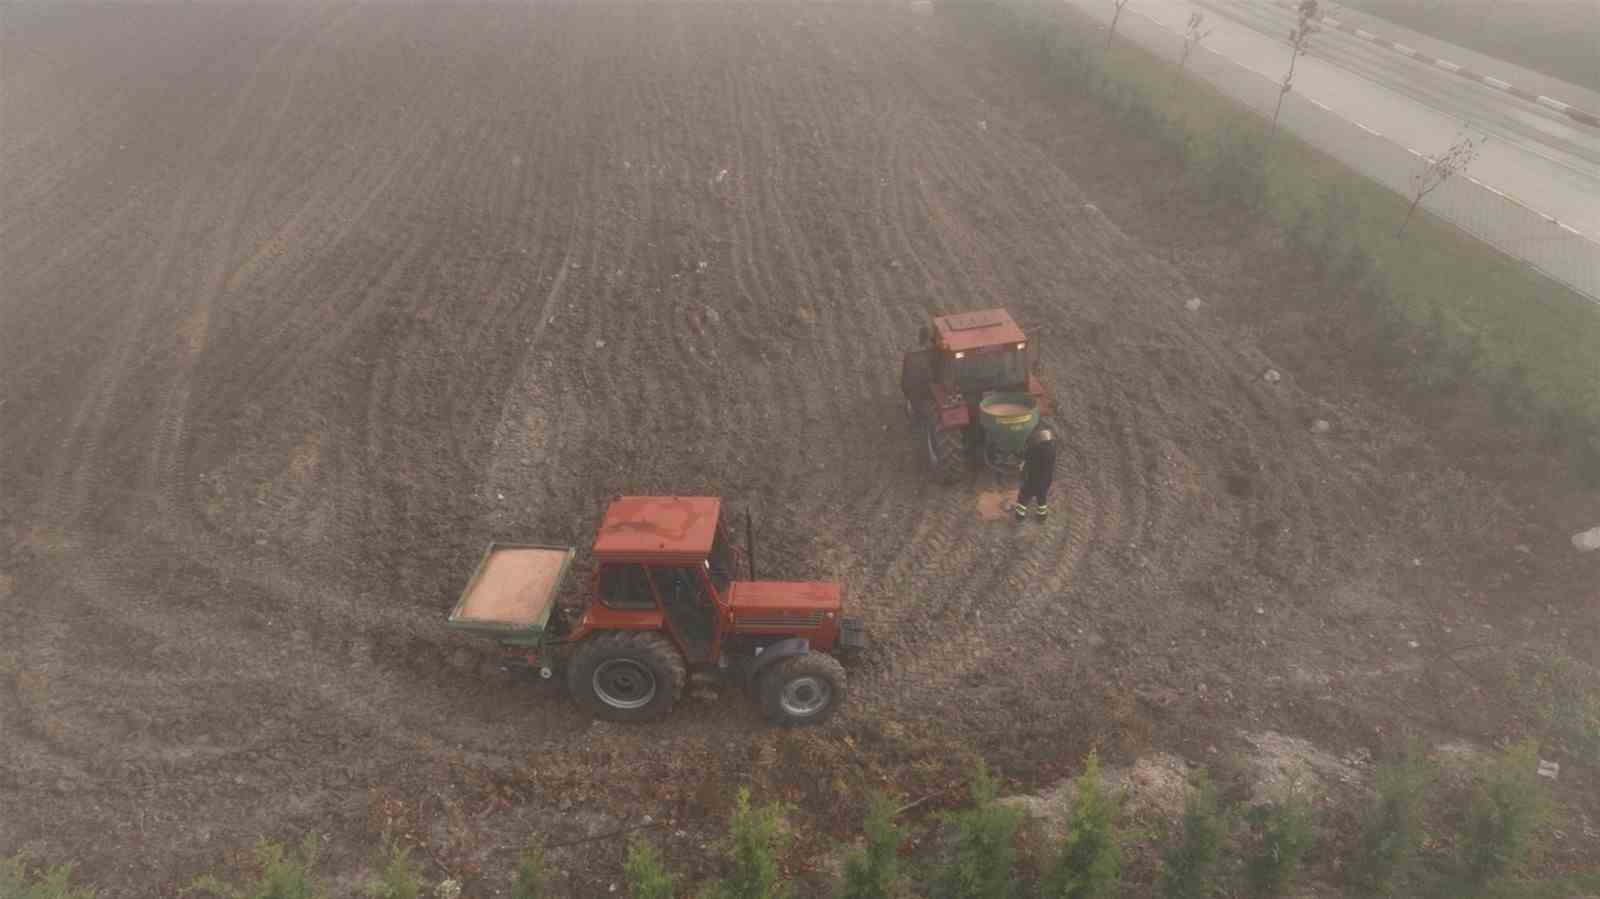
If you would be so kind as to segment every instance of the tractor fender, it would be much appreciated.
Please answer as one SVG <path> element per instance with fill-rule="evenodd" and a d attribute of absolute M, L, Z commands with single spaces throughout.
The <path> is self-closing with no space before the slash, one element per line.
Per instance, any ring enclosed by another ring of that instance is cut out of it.
<path fill-rule="evenodd" d="M 809 640 L 795 637 L 781 640 L 762 649 L 749 664 L 747 671 L 748 680 L 752 683 L 756 682 L 765 668 L 784 658 L 808 654 L 810 650 Z"/>

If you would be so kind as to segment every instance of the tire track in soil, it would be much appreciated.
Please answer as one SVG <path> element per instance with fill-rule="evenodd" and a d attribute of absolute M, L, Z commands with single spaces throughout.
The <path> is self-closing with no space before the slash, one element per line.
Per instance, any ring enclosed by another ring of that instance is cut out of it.
<path fill-rule="evenodd" d="M 911 516 L 910 527 L 897 533 L 882 526 L 886 514 L 897 522 L 906 516 L 876 510 L 897 508 L 894 495 L 912 490 L 926 493 L 928 488 L 909 479 L 924 479 L 922 472 L 897 466 L 875 453 L 853 455 L 847 461 L 857 466 L 844 483 L 873 485 L 867 489 L 829 498 L 829 507 L 845 506 L 847 521 L 873 521 L 872 536 L 890 539 L 891 545 L 925 547 L 926 553 L 883 579 L 870 578 L 859 592 L 880 600 L 904 593 L 904 586 L 913 585 L 913 595 L 922 595 L 921 583 L 937 577 L 928 567 L 939 562 L 953 571 L 971 567 L 971 557 L 957 550 L 968 546 L 978 534 L 964 518 L 970 516 L 965 489 L 946 499 L 935 494 L 932 508 L 924 506 Z M 870 288 L 848 282 L 842 289 L 833 315 L 852 324 L 835 330 L 855 339 L 836 340 L 843 347 L 833 353 L 836 366 L 854 362 L 852 374 L 862 382 L 862 388 L 840 396 L 873 397 L 876 406 L 895 409 L 892 364 L 886 365 L 883 335 L 893 335 L 887 345 L 893 347 L 916 329 L 910 320 L 898 328 L 888 321 Z M 815 77 L 801 77 L 795 83 L 810 89 L 811 127 L 826 135 L 825 145 L 832 145 L 861 126 L 857 121 L 846 121 L 842 113 L 849 102 L 817 88 Z M 964 611 L 948 607 L 948 597 L 965 595 L 966 586 L 946 580 L 947 587 L 928 610 L 900 610 L 899 620 L 885 626 L 873 620 L 877 632 L 913 636 L 924 643 L 906 651 L 920 651 L 934 637 L 924 625 L 931 616 L 961 615 Z M 850 256 L 849 275 L 872 268 L 856 249 L 863 243 L 846 218 L 842 243 Z M 835 438 L 840 445 L 868 447 L 880 442 L 870 430 L 847 427 Z M 850 211 L 854 192 L 834 181 L 830 184 L 828 209 Z M 827 161 L 827 168 L 844 173 L 852 170 L 846 160 L 866 155 L 846 151 Z M 904 671 L 905 681 L 925 684 L 928 670 Z M 864 544 L 869 534 L 854 527 L 849 536 Z M 794 52 L 817 56 L 819 48 L 814 43 Z M 827 508 L 818 510 L 819 520 L 835 518 Z M 892 427 L 897 436 L 904 437 L 898 419 Z M 949 308 L 948 302 L 935 301 L 930 306 Z M 897 171 L 878 178 L 899 176 Z M 878 175 L 869 168 L 867 177 Z M 909 450 L 899 460 L 911 457 Z"/>
<path fill-rule="evenodd" d="M 408 103 L 399 108 L 404 115 L 391 126 L 405 135 L 390 164 L 362 174 L 376 182 L 374 187 L 351 190 L 360 200 L 347 199 L 329 207 L 355 207 L 355 214 L 348 216 L 332 242 L 338 244 L 371 214 L 385 220 L 403 214 L 409 223 L 402 230 L 414 240 L 383 247 L 391 262 L 349 267 L 327 287 L 317 288 L 315 281 L 329 282 L 325 261 L 315 260 L 294 277 L 325 298 L 315 313 L 282 318 L 268 336 L 251 349 L 247 367 L 261 372 L 249 392 L 268 395 L 301 377 L 312 360 L 326 357 L 368 325 L 387 299 L 401 292 L 416 292 L 422 282 L 415 279 L 433 259 L 416 257 L 424 245 L 423 236 L 432 232 L 425 212 L 450 205 L 452 186 L 475 161 L 475 153 L 463 153 L 447 164 L 443 154 L 460 148 L 445 139 L 443 126 L 428 121 L 420 110 L 451 101 L 442 94 L 457 86 L 445 70 L 428 79 L 408 66 L 401 78 Z M 371 208 L 396 181 L 413 188 L 431 184 L 434 190 L 419 203 L 401 209 Z M 363 35 L 363 46 L 380 38 L 415 42 L 417 28 L 427 24 L 392 16 L 384 21 L 385 28 L 376 35 Z"/>
<path fill-rule="evenodd" d="M 131 155 L 140 155 L 162 140 L 136 131 L 142 121 L 162 121 L 184 108 L 226 109 L 226 103 L 196 90 L 194 85 L 223 86 L 237 64 L 232 43 L 249 44 L 225 29 L 205 53 L 186 57 L 179 49 L 208 30 L 204 23 L 161 21 L 159 11 L 138 21 L 135 35 L 73 34 L 79 52 L 52 61 L 29 57 L 37 42 L 59 37 L 43 19 L 63 14 L 52 9 L 14 9 L 2 34 L 8 63 L 6 101 L 8 118 L 17 125 L 5 131 L 4 164 L 0 169 L 7 214 L 0 224 L 0 242 L 10 248 L 13 262 L 48 256 L 43 267 L 21 266 L 35 275 L 68 259 L 83 259 L 88 253 L 86 236 L 107 231 L 103 201 L 109 191 L 132 189 L 112 216 L 136 211 L 145 198 L 162 196 L 162 191 L 128 186 L 122 179 Z M 134 61 L 174 88 L 158 96 L 140 94 L 129 79 L 109 79 L 94 70 L 108 56 Z M 260 11 L 232 8 L 205 11 L 237 27 Z M 33 285 L 23 280 L 13 266 L 11 272 L 24 297 L 34 294 Z M 134 168 L 162 167 L 160 157 L 132 160 Z M 169 182 L 182 173 L 169 164 L 160 177 Z M 293 36 L 291 32 L 265 51 L 268 58 Z M 287 22 L 257 23 L 283 32 L 293 27 Z M 26 75 L 46 69 L 37 79 Z"/>
<path fill-rule="evenodd" d="M 446 392 L 467 398 L 478 392 L 480 378 L 491 384 L 506 382 L 516 365 L 494 343 L 502 334 L 521 332 L 527 313 L 520 302 L 511 302 L 514 293 L 504 282 L 506 265 L 480 266 L 464 295 L 470 298 L 485 296 L 491 298 L 461 341 L 466 350 L 459 355 L 468 360 L 488 359 L 489 376 L 485 378 L 484 366 L 451 362 Z M 519 163 L 513 166 L 518 174 L 515 191 L 497 190 L 503 177 L 493 166 L 483 166 L 479 187 L 475 192 L 491 209 L 500 205 L 500 222 L 492 217 L 473 234 L 473 245 L 496 244 L 496 235 L 504 234 L 519 217 L 518 207 L 534 198 L 525 189 L 526 168 Z M 477 455 L 474 442 L 493 425 L 503 403 L 487 398 L 467 405 L 466 410 L 453 409 L 454 426 L 450 430 L 454 458 L 464 465 Z M 516 116 L 490 116 L 495 127 L 489 143 L 511 145 L 514 136 L 533 128 L 533 104 L 522 104 Z M 532 334 L 519 341 L 505 341 L 522 353 L 542 335 L 555 296 L 559 294 L 567 268 L 560 270 L 557 282 L 531 324 Z M 500 85 L 503 95 L 486 100 L 489 108 L 512 104 L 521 94 L 509 78 Z M 523 254 L 513 241 L 483 258 L 520 258 Z M 533 42 L 525 42 L 519 62 L 523 67 L 535 60 L 540 48 Z M 412 336 L 413 345 L 419 348 L 426 338 L 419 332 Z M 453 279 L 441 278 L 440 291 Z M 495 202 L 508 196 L 517 198 L 501 203 Z M 522 291 L 516 290 L 515 297 L 520 300 Z"/>
<path fill-rule="evenodd" d="M 593 237 L 598 226 L 586 223 L 580 211 L 592 208 L 601 196 L 599 167 L 593 158 L 581 181 L 574 184 L 575 197 L 562 241 L 548 243 L 556 269 L 552 275 L 544 264 L 533 284 L 547 283 L 537 322 L 515 361 L 513 387 L 501 407 L 487 477 L 495 492 L 515 496 L 532 486 L 540 490 L 541 501 L 534 505 L 536 518 L 516 516 L 550 539 L 579 540 L 579 524 L 565 520 L 560 511 L 592 506 L 592 498 L 583 495 L 582 476 L 561 477 L 550 463 L 557 459 L 594 459 L 589 416 L 577 412 L 586 402 L 569 400 L 588 393 L 581 374 L 583 344 L 573 329 L 579 323 L 571 302 L 584 295 L 587 275 L 579 258 L 594 262 Z M 568 66 L 551 96 L 558 109 L 547 115 L 548 126 L 540 132 L 552 136 L 544 148 L 545 176 L 531 195 L 548 194 L 557 182 L 570 179 L 579 159 L 562 152 L 561 138 L 579 134 L 578 146 L 590 146 L 596 139 L 592 115 L 586 124 L 579 121 L 582 111 L 570 99 L 580 95 L 574 88 L 585 74 Z M 587 41 L 567 40 L 564 51 L 593 48 L 593 38 Z M 630 256 L 621 261 L 630 272 L 639 267 Z M 537 418 L 536 433 L 528 433 L 526 424 Z"/>
<path fill-rule="evenodd" d="M 184 315 L 176 366 L 156 403 L 155 433 L 142 483 L 163 509 L 182 503 L 184 497 L 173 494 L 180 488 L 185 448 L 186 420 L 190 405 L 191 387 L 200 356 L 205 352 L 214 310 L 252 258 L 244 253 L 246 210 L 258 204 L 262 193 L 268 189 L 270 177 L 259 174 L 280 169 L 298 170 L 300 166 L 282 165 L 286 143 L 290 152 L 299 141 L 285 141 L 285 120 L 312 52 L 356 12 L 355 6 L 340 11 L 330 10 L 301 41 L 299 51 L 277 91 L 283 99 L 247 140 L 250 150 L 231 175 L 231 182 L 209 193 L 223 197 L 221 218 L 210 260 L 198 266 L 204 273 L 193 303 Z M 225 130 L 230 133 L 238 128 L 237 106 L 234 117 Z"/>
<path fill-rule="evenodd" d="M 420 315 L 454 317 L 454 304 L 442 305 L 440 299 L 463 296 L 475 302 L 460 313 L 464 323 L 455 346 L 470 347 L 482 331 L 472 327 L 471 319 L 495 311 L 492 302 L 476 312 L 483 289 L 481 259 L 497 255 L 484 245 L 490 226 L 474 227 L 484 208 L 492 206 L 492 186 L 501 179 L 494 167 L 479 164 L 495 136 L 489 123 L 474 122 L 473 108 L 467 109 L 469 139 L 457 142 L 455 163 L 440 177 L 442 214 L 434 218 L 422 250 L 414 257 L 418 269 L 399 283 L 413 285 L 380 307 L 368 326 L 378 342 L 393 349 L 378 356 L 356 389 L 363 398 L 362 438 L 377 488 L 369 493 L 360 513 L 376 532 L 390 522 L 404 522 L 410 538 L 389 549 L 374 549 L 374 561 L 388 560 L 395 586 L 427 583 L 431 544 L 451 536 L 437 533 L 446 526 L 424 513 L 421 485 L 405 463 L 431 468 L 436 457 L 463 469 L 468 463 L 463 447 L 478 438 L 469 421 L 462 422 L 462 409 L 475 407 L 469 390 L 456 402 L 448 402 L 462 362 L 431 353 L 431 341 L 419 342 L 412 324 Z M 453 424 L 434 438 L 416 434 L 412 422 L 435 421 Z M 490 98 L 494 84 L 481 89 Z M 450 254 L 454 246 L 471 249 Z"/>
<path fill-rule="evenodd" d="M 64 547 L 40 564 L 65 603 L 23 612 L 29 665 L 92 687 L 127 680 L 121 703 L 216 737 L 211 748 L 171 763 L 167 810 L 238 775 L 283 789 L 353 766 L 374 780 L 431 771 L 453 752 L 474 772 L 505 771 L 529 752 L 606 780 L 624 772 L 592 757 L 595 741 L 673 774 L 694 765 L 725 776 L 763 776 L 740 753 L 765 739 L 738 700 L 686 704 L 679 719 L 647 732 L 589 731 L 553 696 L 480 681 L 437 616 L 486 537 L 587 540 L 607 489 L 714 489 L 761 512 L 763 576 L 841 576 L 880 649 L 858 670 L 841 731 L 881 721 L 989 750 L 1007 734 L 1079 727 L 1071 697 L 1042 697 L 1038 688 L 1106 667 L 1122 677 L 1198 617 L 1173 594 L 1225 572 L 1241 552 L 1291 575 L 1317 565 L 1326 493 L 1269 393 L 1241 405 L 1225 397 L 1259 390 L 1251 357 L 1180 316 L 1181 277 L 1097 214 L 1035 133 L 1040 108 L 983 79 L 905 11 L 785 4 L 738 8 L 672 4 L 656 7 L 472 7 L 441 23 L 422 10 L 361 11 L 314 44 L 287 44 L 268 76 L 231 109 L 241 124 L 275 110 L 286 119 L 268 141 L 234 133 L 264 175 L 217 168 L 179 194 L 139 291 L 150 302 L 141 336 L 115 345 L 101 376 L 138 370 L 139 382 L 88 395 L 64 469 L 85 479 L 84 503 L 107 498 L 123 471 L 82 475 L 101 452 L 88 438 L 119 433 L 116 403 L 156 387 L 137 343 L 189 308 L 159 300 L 165 286 L 206 285 L 205 336 L 159 418 L 185 430 L 139 448 L 142 492 L 184 498 L 189 469 L 223 473 L 233 491 L 219 511 L 193 499 L 142 521 L 142 532 L 96 536 L 104 552 L 80 570 Z M 970 488 L 936 489 L 913 464 L 913 440 L 893 414 L 899 353 L 926 312 L 1011 305 L 1034 333 L 1071 434 L 1056 494 L 1067 514 L 1042 526 L 976 522 Z M 113 711 L 83 694 L 60 740 L 40 742 L 53 707 L 31 704 L 29 746 L 63 766 L 160 760 L 171 744 L 118 745 Z M 145 670 L 85 657 L 112 644 L 88 620 L 158 654 Z M 1233 454 L 1262 481 L 1248 502 L 1208 498 Z M 318 736 L 347 720 L 367 743 L 321 754 L 292 735 L 300 721 Z M 294 709 L 251 735 L 227 704 L 247 708 L 285 690 Z M 1117 630 L 1120 646 L 1079 652 L 1078 626 Z M 364 168 L 322 150 L 359 133 Z M 309 507 L 327 512 L 326 537 L 297 535 Z M 308 438 L 314 459 L 301 477 L 284 454 Z M 1248 530 L 1273 518 L 1290 530 L 1267 541 Z M 41 806 L 87 816 L 86 803 L 50 798 Z M 302 121 L 314 95 L 336 110 Z M 73 733 L 114 750 L 83 754 Z M 315 92 L 361 71 L 347 92 Z M 321 816 L 350 794 L 312 803 Z M 250 549 L 254 523 L 271 549 Z"/>
<path fill-rule="evenodd" d="M 763 456 L 785 460 L 779 471 L 788 471 L 802 452 L 788 426 L 795 419 L 791 408 L 793 382 L 778 371 L 792 351 L 773 337 L 806 324 L 803 315 L 815 315 L 805 299 L 786 289 L 767 260 L 774 255 L 774 237 L 765 226 L 764 211 L 770 207 L 772 143 L 761 113 L 765 98 L 756 91 L 756 84 L 771 85 L 769 36 L 756 29 L 754 55 L 740 59 L 741 65 L 729 65 L 725 75 L 724 108 L 731 110 L 733 137 L 730 143 L 735 152 L 738 217 L 733 227 L 735 256 L 732 265 L 739 291 L 730 327 L 740 345 L 741 377 L 754 379 L 756 401 L 738 405 L 745 410 L 744 431 L 754 435 L 766 435 Z M 749 502 L 766 510 L 786 509 L 780 491 L 786 488 L 781 476 L 757 485 L 747 475 L 740 478 Z"/>
<path fill-rule="evenodd" d="M 135 345 L 145 337 L 145 331 L 154 319 L 156 296 L 179 265 L 175 257 L 180 241 L 203 215 L 199 206 L 208 196 L 201 178 L 187 179 L 178 198 L 167 215 L 158 251 L 149 259 L 127 305 L 133 310 L 122 324 L 98 376 L 70 418 L 67 449 L 59 454 L 46 489 L 45 513 L 70 524 L 80 518 L 98 482 L 97 464 L 106 420 L 117 397 L 129 380 Z M 190 159 L 195 164 L 214 156 L 233 139 L 241 120 L 241 109 L 253 102 L 261 90 L 262 74 L 294 37 L 288 34 L 266 50 L 224 115 L 228 123 L 211 133 Z M 171 406 L 159 397 L 153 402 L 158 408 Z"/>
<path fill-rule="evenodd" d="M 978 565 L 970 556 L 955 556 L 952 551 L 951 534 L 955 530 L 963 544 L 983 540 L 983 532 L 968 522 L 962 528 L 960 519 L 971 514 L 964 506 L 968 498 L 962 490 L 945 513 L 945 520 L 935 523 L 930 532 L 919 534 L 911 545 L 933 546 L 932 558 L 942 560 L 953 567 L 958 565 L 969 573 L 967 577 L 950 581 L 951 587 L 936 609 L 941 615 L 965 617 L 971 612 L 981 614 L 981 607 L 996 608 L 994 597 L 975 603 L 970 599 L 979 592 L 973 585 L 991 581 L 994 568 L 1009 564 L 1004 560 L 993 566 Z M 966 665 L 940 666 L 944 675 L 952 677 L 964 674 L 977 660 L 982 650 L 970 650 Z M 930 671 L 923 665 L 900 673 L 905 680 L 921 684 L 940 672 Z M 913 612 L 893 628 L 897 631 L 916 627 L 910 619 Z M 926 192 L 923 196 L 925 210 L 930 210 L 940 202 Z M 925 567 L 925 560 L 914 560 L 908 564 L 918 568 Z M 926 140 L 917 146 L 937 146 L 936 141 Z M 891 581 L 901 580 L 897 575 Z"/>

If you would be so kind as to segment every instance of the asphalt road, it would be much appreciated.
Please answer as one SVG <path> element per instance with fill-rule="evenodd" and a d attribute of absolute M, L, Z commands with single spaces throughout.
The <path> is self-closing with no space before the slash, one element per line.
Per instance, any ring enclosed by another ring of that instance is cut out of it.
<path fill-rule="evenodd" d="M 1298 63 L 1294 91 L 1421 154 L 1438 154 L 1452 145 L 1464 131 L 1488 135 L 1468 173 L 1478 180 L 1600 242 L 1600 129 L 1585 126 L 1551 110 L 1337 31 L 1323 30 L 1314 36 L 1312 54 Z M 1132 0 L 1119 24 L 1118 33 L 1166 56 L 1172 56 L 1190 13 L 1200 8 L 1206 15 L 1204 47 L 1272 81 L 1280 80 L 1289 60 L 1287 34 L 1294 24 L 1294 15 L 1263 0 L 1207 0 L 1199 5 L 1182 0 Z M 1592 93 L 1545 78 L 1536 86 L 1560 99 L 1593 97 Z M 1110 21 L 1112 4 L 1107 0 L 1066 0 L 1106 23 Z M 1428 51 L 1453 61 L 1484 58 L 1432 40 Z M 1365 16 L 1375 33 L 1398 31 Z"/>

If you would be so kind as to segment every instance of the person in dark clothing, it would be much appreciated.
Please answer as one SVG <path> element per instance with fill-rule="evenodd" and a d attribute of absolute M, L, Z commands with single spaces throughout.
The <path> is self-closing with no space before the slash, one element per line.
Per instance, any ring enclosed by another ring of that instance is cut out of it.
<path fill-rule="evenodd" d="M 1048 515 L 1047 495 L 1053 479 L 1057 453 L 1057 440 L 1049 427 L 1041 425 L 1029 436 L 1025 452 L 1019 494 L 1011 509 L 1018 521 L 1027 519 L 1030 501 L 1035 517 L 1042 519 Z"/>

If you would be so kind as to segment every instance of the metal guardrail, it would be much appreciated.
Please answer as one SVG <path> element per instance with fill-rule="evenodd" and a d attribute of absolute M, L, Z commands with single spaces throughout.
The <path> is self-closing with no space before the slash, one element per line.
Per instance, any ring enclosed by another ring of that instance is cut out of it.
<path fill-rule="evenodd" d="M 1589 298 L 1600 303 L 1600 242 L 1542 213 L 1471 177 L 1470 173 L 1449 179 L 1422 200 L 1421 208 Z M 1294 91 L 1286 95 L 1278 124 L 1296 136 L 1409 200 L 1413 192 L 1413 178 L 1428 164 L 1425 156 Z M 1187 69 L 1264 117 L 1270 118 L 1279 96 L 1279 83 L 1200 45 L 1190 53 Z M 1147 47 L 1177 58 L 1182 50 L 1183 36 L 1129 8 L 1119 29 L 1126 37 L 1136 28 Z"/>

